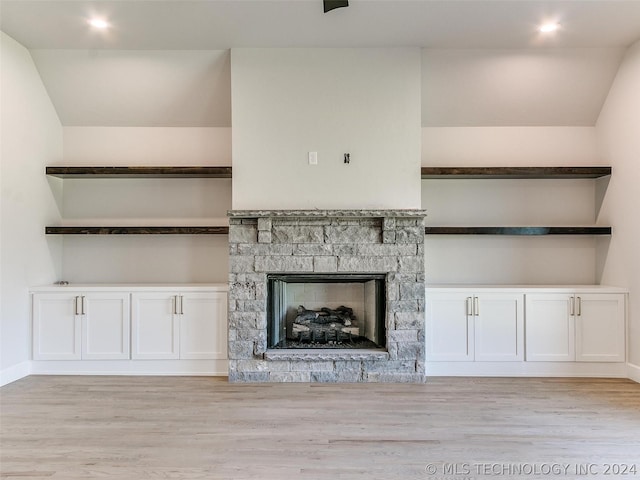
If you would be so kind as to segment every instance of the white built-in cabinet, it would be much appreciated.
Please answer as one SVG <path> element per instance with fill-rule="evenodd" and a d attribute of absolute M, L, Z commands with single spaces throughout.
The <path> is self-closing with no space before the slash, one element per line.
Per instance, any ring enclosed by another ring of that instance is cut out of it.
<path fill-rule="evenodd" d="M 179 297 L 168 293 L 147 292 L 132 294 L 132 359 L 179 359 Z"/>
<path fill-rule="evenodd" d="M 433 293 L 427 295 L 426 308 L 426 361 L 519 361 L 524 359 L 524 295 L 515 293 L 481 293 L 461 289 L 448 293 Z"/>
<path fill-rule="evenodd" d="M 32 288 L 33 358 L 32 372 L 36 373 L 83 374 L 172 374 L 223 375 L 228 374 L 227 355 L 227 284 L 77 284 L 36 286 Z M 214 185 L 202 179 L 231 179 L 232 168 L 228 166 L 47 166 L 46 175 L 67 181 L 73 198 L 66 202 L 65 212 L 73 222 L 44 226 L 46 235 L 97 235 L 96 243 L 105 235 L 147 235 L 150 243 L 159 235 L 228 235 L 227 219 L 217 217 L 224 214 L 224 203 L 213 208 L 214 203 L 206 202 L 207 208 L 187 202 L 172 204 L 173 218 L 154 222 L 146 208 L 143 213 L 130 211 L 130 202 L 119 202 L 108 211 L 77 208 L 86 200 L 95 205 L 93 186 L 77 180 L 93 181 L 99 192 L 106 193 L 109 188 L 105 179 L 113 179 L 114 192 L 122 191 L 138 199 L 140 184 L 146 192 L 162 190 L 168 179 L 176 179 L 176 188 L 187 188 L 187 182 L 195 182 L 188 188 L 208 189 Z M 137 278 L 137 271 L 113 275 L 123 281 Z M 155 275 L 159 281 L 169 281 L 174 277 L 169 266 L 166 274 Z M 208 276 L 186 271 L 176 278 L 199 278 Z M 99 278 L 100 268 L 86 270 L 88 279 Z M 83 273 L 77 268 L 69 268 L 70 276 L 83 278 Z M 225 192 L 230 192 L 230 181 L 225 181 L 219 185 Z M 133 217 L 142 221 L 133 223 Z M 123 222 L 113 220 L 119 216 Z"/>
<path fill-rule="evenodd" d="M 180 298 L 180 359 L 227 359 L 227 333 L 228 329 L 227 316 L 227 294 L 221 292 L 195 293 L 181 293 Z M 215 322 L 209 321 L 211 317 L 216 318 Z"/>
<path fill-rule="evenodd" d="M 36 372 L 53 373 L 160 373 L 226 374 L 227 344 L 227 285 L 184 285 L 179 287 L 128 285 L 90 285 L 85 287 L 55 286 L 33 287 L 32 292 L 33 345 L 33 358 Z M 54 362 L 60 360 L 72 360 L 80 362 L 63 362 L 68 368 Z M 53 370 L 47 369 L 46 365 L 55 365 Z M 129 360 L 127 364 L 113 361 Z M 178 361 L 171 364 L 162 361 Z"/>
<path fill-rule="evenodd" d="M 82 341 L 81 336 L 82 321 L 79 312 L 79 295 L 72 292 L 67 292 L 59 294 L 53 294 L 41 293 L 33 295 L 33 360 L 81 360 Z"/>
<path fill-rule="evenodd" d="M 442 286 L 427 288 L 425 308 L 426 312 L 425 345 L 427 375 L 539 375 L 624 376 L 624 363 L 626 359 L 626 291 L 615 287 L 595 286 L 570 287 L 524 286 L 474 287 Z"/>
<path fill-rule="evenodd" d="M 114 292 L 108 293 L 94 293 L 82 295 L 82 359 L 106 360 L 128 359 L 130 355 L 130 299 L 128 293 Z"/>
<path fill-rule="evenodd" d="M 169 293 L 157 292 L 132 293 L 132 359 L 225 359 L 227 355 L 227 303 L 226 294 L 219 292 Z"/>
<path fill-rule="evenodd" d="M 130 354 L 130 320 L 129 295 L 121 292 L 97 293 L 90 293 L 79 291 L 67 291 L 63 293 L 35 293 L 33 299 L 33 360 L 101 360 L 128 359 Z"/>
<path fill-rule="evenodd" d="M 527 296 L 526 310 L 527 324 L 527 361 L 567 361 L 590 362 L 623 362 L 625 358 L 625 294 L 609 293 L 583 293 L 577 292 L 572 294 L 558 293 L 531 294 Z"/>
<path fill-rule="evenodd" d="M 563 243 L 579 236 L 612 235 L 611 227 L 599 224 L 585 226 L 597 217 L 592 192 L 606 188 L 607 181 L 598 180 L 612 175 L 611 166 L 550 167 L 422 167 L 422 178 L 427 179 L 429 188 L 423 187 L 423 201 L 434 215 L 427 219 L 426 233 L 431 244 L 431 257 L 445 259 L 449 264 L 437 263 L 433 277 L 452 283 L 448 285 L 429 285 L 426 291 L 425 361 L 427 375 L 514 376 L 601 376 L 626 377 L 626 304 L 628 292 L 623 288 L 601 285 L 571 285 L 575 281 L 590 281 L 593 270 L 588 267 L 593 259 L 560 255 L 551 242 L 553 238 L 564 237 Z M 515 238 L 525 236 L 548 237 L 550 247 L 541 252 L 552 254 L 548 262 L 536 262 L 519 254 L 514 265 L 510 265 L 511 255 L 501 255 L 506 239 L 498 236 L 514 237 L 508 244 L 520 242 Z M 568 285 L 517 285 L 536 281 L 536 277 L 556 279 Z M 452 235 L 481 236 L 471 250 L 464 251 L 471 242 L 462 242 Z M 481 285 L 490 281 L 506 281 L 505 285 Z M 557 180 L 565 180 L 565 185 L 551 185 Z M 484 179 L 500 180 L 500 186 Z M 480 285 L 463 284 L 475 281 Z M 492 244 L 491 238 L 500 243 Z"/>
<path fill-rule="evenodd" d="M 574 318 L 576 323 L 576 361 L 589 362 L 624 362 L 626 358 L 626 306 L 624 294 L 596 294 L 580 293 L 573 297 L 577 302 Z"/>

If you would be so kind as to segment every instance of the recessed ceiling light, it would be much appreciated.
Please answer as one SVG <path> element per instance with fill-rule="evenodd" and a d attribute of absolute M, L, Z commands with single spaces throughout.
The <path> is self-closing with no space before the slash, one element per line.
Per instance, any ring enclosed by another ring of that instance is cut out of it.
<path fill-rule="evenodd" d="M 544 24 L 539 27 L 539 31 L 542 33 L 551 33 L 555 32 L 560 29 L 560 24 L 556 23 L 548 23 Z"/>
<path fill-rule="evenodd" d="M 98 18 L 93 18 L 88 21 L 88 22 L 93 28 L 100 29 L 107 29 L 110 25 L 106 20 Z"/>

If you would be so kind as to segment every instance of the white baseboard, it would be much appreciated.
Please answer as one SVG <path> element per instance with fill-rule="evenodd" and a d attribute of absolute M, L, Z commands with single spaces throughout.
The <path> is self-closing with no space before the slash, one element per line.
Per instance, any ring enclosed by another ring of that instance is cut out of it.
<path fill-rule="evenodd" d="M 634 382 L 640 383 L 640 366 L 629 363 L 627 365 L 627 377 L 631 380 L 636 381 Z"/>
<path fill-rule="evenodd" d="M 228 376 L 228 360 L 168 360 L 116 361 L 27 361 L 0 371 L 0 387 L 32 374 L 43 375 L 118 375 L 217 376 Z M 628 378 L 640 384 L 640 366 L 632 364 L 616 363 L 529 362 L 426 362 L 426 376 L 475 376 L 564 377 L 597 377 Z"/>
<path fill-rule="evenodd" d="M 31 373 L 39 375 L 117 375 L 194 376 L 228 376 L 228 360 L 111 360 L 99 361 L 83 360 L 81 361 L 32 361 Z"/>
<path fill-rule="evenodd" d="M 429 362 L 425 363 L 427 382 L 429 376 L 452 376 L 503 377 L 507 376 L 520 377 L 596 377 L 627 378 L 628 374 L 627 364 L 621 362 L 611 363 L 565 362 Z"/>
<path fill-rule="evenodd" d="M 0 387 L 8 384 L 30 375 L 31 371 L 31 361 L 23 361 L 23 362 L 0 371 Z"/>

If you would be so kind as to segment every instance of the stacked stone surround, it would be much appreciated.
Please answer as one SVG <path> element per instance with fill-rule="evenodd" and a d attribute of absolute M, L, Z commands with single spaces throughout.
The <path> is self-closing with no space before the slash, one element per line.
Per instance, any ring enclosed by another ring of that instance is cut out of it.
<path fill-rule="evenodd" d="M 425 377 L 424 354 L 425 339 L 424 210 L 311 210 L 241 211 L 229 211 L 229 234 L 230 256 L 228 333 L 229 339 L 229 382 L 400 382 L 423 383 Z M 386 273 L 386 350 L 267 350 L 267 277 L 268 273 Z"/>

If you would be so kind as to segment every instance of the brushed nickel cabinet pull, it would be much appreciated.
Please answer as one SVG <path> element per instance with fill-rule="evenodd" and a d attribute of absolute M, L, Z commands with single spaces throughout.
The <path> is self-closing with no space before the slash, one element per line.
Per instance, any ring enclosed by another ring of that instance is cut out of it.
<path fill-rule="evenodd" d="M 574 316 L 575 314 L 575 307 L 574 305 L 575 299 L 572 295 L 569 299 L 570 315 L 570 316 Z"/>
<path fill-rule="evenodd" d="M 577 299 L 577 316 L 581 316 L 581 309 L 582 311 L 581 304 L 581 297 L 576 297 Z"/>
<path fill-rule="evenodd" d="M 75 296 L 74 299 L 74 315 L 80 315 L 79 310 L 79 296 Z"/>
<path fill-rule="evenodd" d="M 466 300 L 466 312 L 468 316 L 472 316 L 473 314 L 472 297 L 467 297 Z"/>
<path fill-rule="evenodd" d="M 474 296 L 474 306 L 473 304 L 474 311 L 474 315 L 477 316 L 479 315 L 479 301 L 477 296 Z"/>
<path fill-rule="evenodd" d="M 81 296 L 81 314 L 84 315 L 86 314 L 85 307 L 85 296 Z"/>
<path fill-rule="evenodd" d="M 180 314 L 183 315 L 184 315 L 183 306 L 183 298 L 184 298 L 181 294 L 180 299 Z"/>

